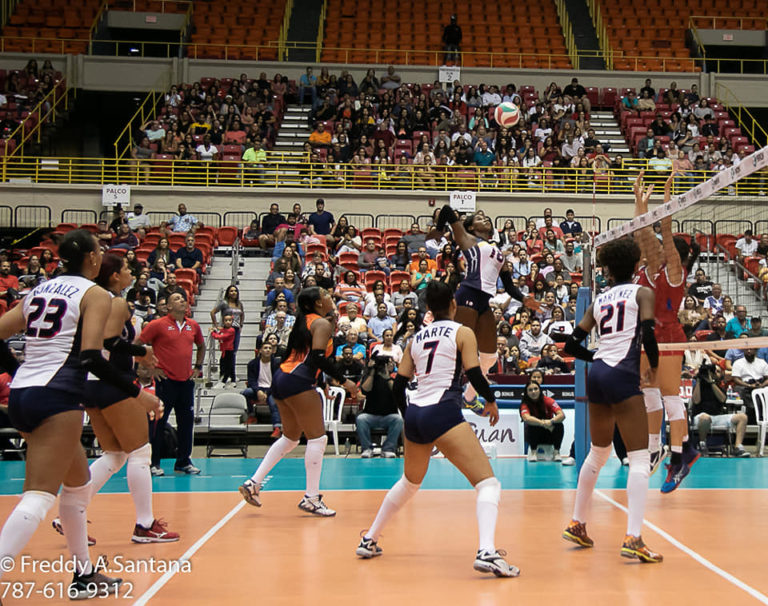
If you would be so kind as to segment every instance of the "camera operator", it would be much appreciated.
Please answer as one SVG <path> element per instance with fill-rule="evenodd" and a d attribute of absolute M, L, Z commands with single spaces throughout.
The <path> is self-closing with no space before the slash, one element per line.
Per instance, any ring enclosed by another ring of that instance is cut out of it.
<path fill-rule="evenodd" d="M 704 364 L 700 368 L 694 385 L 691 398 L 693 421 L 693 429 L 697 431 L 699 436 L 699 449 L 705 456 L 708 454 L 707 437 L 712 428 L 729 430 L 732 425 L 735 429 L 735 456 L 745 458 L 751 456 L 743 447 L 743 440 L 745 433 L 748 419 L 746 414 L 742 413 L 728 414 L 726 407 L 726 397 L 723 371 L 718 365 Z"/>
<path fill-rule="evenodd" d="M 393 383 L 391 375 L 396 365 L 391 357 L 374 354 L 368 362 L 365 375 L 361 384 L 361 391 L 366 397 L 363 411 L 356 417 L 356 429 L 360 445 L 363 449 L 362 458 L 369 458 L 373 455 L 371 437 L 371 430 L 378 429 L 386 431 L 386 438 L 382 446 L 382 457 L 387 458 L 395 458 L 399 438 L 403 428 L 403 418 L 399 413 L 393 397 L 392 389 Z"/>

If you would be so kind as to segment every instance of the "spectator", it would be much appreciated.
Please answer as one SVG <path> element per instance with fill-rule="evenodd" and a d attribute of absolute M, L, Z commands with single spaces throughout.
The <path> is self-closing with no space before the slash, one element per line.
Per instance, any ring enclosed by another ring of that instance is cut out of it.
<path fill-rule="evenodd" d="M 295 321 L 295 317 L 288 314 L 287 307 L 287 303 L 281 299 L 273 315 L 274 323 L 267 326 L 265 322 L 264 338 L 274 334 L 277 338 L 277 342 L 274 353 L 277 357 L 282 358 L 286 350 L 293 322 L 289 324 L 288 319 L 290 318 Z"/>
<path fill-rule="evenodd" d="M 344 380 L 349 380 L 358 386 L 362 378 L 365 368 L 363 363 L 354 357 L 353 348 L 347 344 L 342 346 L 340 361 L 337 366 Z M 348 397 L 352 395 L 347 391 Z"/>
<path fill-rule="evenodd" d="M 552 339 L 541 331 L 541 321 L 538 319 L 533 319 L 530 323 L 530 330 L 524 330 L 520 339 L 520 347 L 523 358 L 527 360 L 532 357 L 539 357 L 544 346 L 553 343 Z"/>
<path fill-rule="evenodd" d="M 357 274 L 350 270 L 343 273 L 343 277 L 334 291 L 334 296 L 338 303 L 345 302 L 354 302 L 363 301 L 365 294 L 365 288 L 358 283 Z"/>
<path fill-rule="evenodd" d="M 313 75 L 313 70 L 311 67 L 307 67 L 305 73 L 299 78 L 298 101 L 299 105 L 303 105 L 306 92 L 310 93 L 312 109 L 314 108 L 317 100 L 317 77 Z"/>
<path fill-rule="evenodd" d="M 418 252 L 420 247 L 425 247 L 426 235 L 420 229 L 418 223 L 413 223 L 409 232 L 402 236 L 400 241 L 405 243 L 407 247 L 407 251 L 409 255 Z"/>
<path fill-rule="evenodd" d="M 743 264 L 743 258 L 748 257 L 755 255 L 759 244 L 758 241 L 753 238 L 753 233 L 751 229 L 744 230 L 743 236 L 736 241 L 735 248 L 738 250 L 737 261 Z"/>
<path fill-rule="evenodd" d="M 652 82 L 650 78 L 646 78 L 644 85 L 640 90 L 640 94 L 647 93 L 651 99 L 655 99 L 656 95 L 656 91 L 652 86 Z"/>
<path fill-rule="evenodd" d="M 570 96 L 574 104 L 581 103 L 587 113 L 591 110 L 591 104 L 587 96 L 585 88 L 579 83 L 577 78 L 573 77 L 569 85 L 566 86 L 563 90 L 563 96 Z"/>
<path fill-rule="evenodd" d="M 310 134 L 309 141 L 310 146 L 314 149 L 321 148 L 329 148 L 331 145 L 331 133 L 325 130 L 325 126 L 323 122 L 318 122 L 314 131 Z"/>
<path fill-rule="evenodd" d="M 191 475 L 199 474 L 200 470 L 192 464 L 191 458 L 194 421 L 194 377 L 200 375 L 205 353 L 205 342 L 199 326 L 193 319 L 186 318 L 187 302 L 178 292 L 167 298 L 168 315 L 153 321 L 143 327 L 140 338 L 142 342 L 152 346 L 157 361 L 158 377 L 156 390 L 158 398 L 165 404 L 164 415 L 155 421 L 155 431 L 152 440 L 152 475 L 165 475 L 160 466 L 160 458 L 165 437 L 165 427 L 170 412 L 174 410 L 177 424 L 178 442 L 177 457 L 173 470 Z M 194 344 L 196 348 L 195 363 L 190 366 Z"/>
<path fill-rule="evenodd" d="M 128 224 L 132 232 L 139 232 L 139 238 L 142 239 L 146 236 L 147 231 L 151 228 L 151 223 L 149 217 L 145 214 L 143 214 L 143 205 L 137 202 L 134 206 L 134 210 L 132 213 L 128 213 L 127 218 Z"/>
<path fill-rule="evenodd" d="M 536 363 L 535 368 L 547 374 L 570 374 L 570 369 L 568 365 L 559 354 L 556 344 L 545 345 L 542 351 L 541 357 Z"/>
<path fill-rule="evenodd" d="M 386 328 L 382 334 L 382 342 L 375 345 L 371 352 L 373 356 L 391 357 L 394 361 L 398 366 L 402 358 L 403 352 L 401 348 L 394 343 L 394 328 Z"/>
<path fill-rule="evenodd" d="M 711 428 L 730 430 L 732 425 L 736 432 L 734 447 L 736 456 L 744 458 L 750 456 L 743 446 L 743 440 L 745 435 L 748 418 L 744 413 L 728 414 L 726 408 L 726 396 L 722 370 L 716 365 L 705 364 L 701 366 L 696 377 L 691 397 L 693 421 L 693 429 L 698 432 L 699 449 L 706 457 L 708 453 L 707 438 Z"/>
<path fill-rule="evenodd" d="M 553 306 L 551 318 L 543 325 L 542 332 L 551 338 L 555 342 L 564 342 L 573 331 L 573 323 L 565 319 L 565 313 L 563 309 L 560 305 Z"/>
<path fill-rule="evenodd" d="M 399 413 L 392 394 L 392 388 L 393 382 L 391 377 L 395 364 L 391 357 L 372 356 L 367 366 L 367 372 L 361 384 L 361 391 L 366 397 L 363 411 L 356 417 L 356 430 L 362 451 L 361 458 L 369 458 L 373 456 L 371 433 L 372 429 L 382 429 L 386 431 L 386 437 L 381 450 L 382 458 L 396 458 L 397 445 L 403 428 L 403 419 Z"/>
<path fill-rule="evenodd" d="M 247 387 L 241 393 L 248 402 L 248 408 L 252 421 L 256 420 L 255 405 L 265 405 L 269 407 L 273 431 L 269 437 L 276 439 L 282 435 L 281 430 L 282 424 L 278 408 L 271 394 L 272 379 L 275 372 L 279 367 L 280 361 L 275 357 L 272 345 L 267 342 L 263 342 L 255 358 L 248 363 L 247 370 Z"/>
<path fill-rule="evenodd" d="M 449 24 L 444 27 L 442 36 L 442 40 L 445 53 L 444 58 L 444 64 L 451 62 L 458 63 L 461 42 L 462 40 L 462 32 L 461 28 L 457 23 L 457 19 L 456 15 L 451 15 Z"/>
<path fill-rule="evenodd" d="M 259 244 L 264 251 L 275 246 L 276 241 L 275 232 L 279 226 L 287 223 L 286 219 L 279 211 L 279 205 L 273 202 L 270 206 L 269 214 L 264 217 L 262 221 L 262 235 L 259 236 Z"/>
<path fill-rule="evenodd" d="M 310 235 L 316 235 L 326 240 L 328 246 L 332 247 L 335 241 L 331 235 L 335 222 L 333 215 L 324 209 L 325 203 L 323 199 L 316 200 L 316 212 L 311 214 L 308 218 L 309 231 Z"/>
<path fill-rule="evenodd" d="M 427 259 L 423 259 L 418 262 L 418 271 L 412 271 L 411 278 L 411 286 L 416 293 L 425 289 L 428 283 L 434 279 L 434 274 L 430 271 Z"/>
<path fill-rule="evenodd" d="M 706 318 L 706 314 L 701 307 L 697 299 L 693 296 L 689 294 L 684 298 L 683 307 L 678 313 L 678 319 L 684 330 L 686 338 L 690 338 L 694 333 L 701 322 Z"/>
<path fill-rule="evenodd" d="M 261 142 L 258 140 L 251 140 L 247 143 L 245 151 L 242 156 L 244 168 L 244 175 L 249 183 L 258 183 L 264 172 L 264 166 L 267 161 L 267 156 L 266 152 L 262 147 Z"/>
<path fill-rule="evenodd" d="M 521 401 L 520 410 L 521 420 L 525 423 L 524 438 L 529 447 L 528 462 L 536 462 L 538 448 L 542 445 L 552 445 L 554 449 L 554 460 L 561 461 L 560 450 L 564 434 L 563 422 L 565 417 L 564 413 L 554 400 L 543 395 L 542 390 L 539 384 L 532 380 L 526 385 Z"/>
<path fill-rule="evenodd" d="M 568 209 L 566 212 L 566 219 L 559 225 L 561 232 L 564 236 L 581 234 L 583 231 L 581 224 L 575 220 L 575 214 L 573 209 Z"/>
<path fill-rule="evenodd" d="M 220 342 L 220 350 L 221 354 L 219 366 L 219 381 L 215 387 L 220 388 L 226 386 L 227 380 L 231 379 L 233 386 L 237 385 L 234 360 L 234 344 L 236 332 L 232 325 L 234 318 L 230 315 L 224 315 L 221 330 L 217 330 L 212 325 L 210 328 L 210 333 L 213 338 Z"/>
<path fill-rule="evenodd" d="M 369 238 L 366 242 L 365 247 L 360 253 L 358 259 L 358 266 L 362 272 L 363 271 L 374 269 L 376 264 L 376 260 L 379 255 L 378 248 L 374 239 Z"/>
<path fill-rule="evenodd" d="M 408 270 L 412 272 L 417 271 L 421 262 L 422 261 L 426 261 L 428 270 L 433 273 L 437 273 L 437 261 L 429 257 L 426 246 L 420 246 L 417 251 L 417 256 L 409 265 Z"/>
<path fill-rule="evenodd" d="M 178 206 L 178 214 L 171 217 L 168 222 L 168 226 L 173 232 L 186 233 L 193 231 L 199 226 L 198 221 L 194 216 L 187 213 L 187 209 L 185 204 L 181 203 Z"/>
<path fill-rule="evenodd" d="M 198 274 L 202 274 L 202 266 L 204 258 L 201 250 L 195 246 L 195 236 L 192 234 L 188 234 L 185 239 L 185 247 L 179 249 L 176 254 L 175 259 L 176 267 L 194 269 Z"/>
<path fill-rule="evenodd" d="M 749 330 L 746 333 L 748 337 L 753 338 L 761 337 L 766 336 L 766 329 L 762 329 L 762 319 L 758 316 L 753 316 L 750 321 L 751 325 Z"/>
<path fill-rule="evenodd" d="M 718 283 L 713 283 L 711 290 L 711 294 L 707 296 L 703 304 L 703 308 L 707 313 L 710 319 L 715 315 L 722 312 L 723 306 L 722 286 Z"/>
<path fill-rule="evenodd" d="M 401 84 L 401 80 L 400 76 L 395 73 L 394 66 L 390 65 L 387 69 L 387 74 L 383 76 L 380 82 L 382 88 L 388 90 L 395 90 L 399 88 Z"/>
<path fill-rule="evenodd" d="M 401 280 L 400 282 L 398 291 L 392 294 L 391 302 L 395 307 L 397 315 L 398 314 L 402 313 L 405 304 L 405 300 L 410 300 L 415 307 L 416 307 L 418 299 L 416 294 L 411 289 L 409 280 Z"/>
<path fill-rule="evenodd" d="M 369 319 L 367 323 L 369 339 L 376 341 L 381 341 L 384 331 L 388 329 L 394 329 L 395 325 L 395 319 L 388 314 L 387 304 L 384 302 L 380 302 L 377 307 L 377 315 Z"/>
<path fill-rule="evenodd" d="M 699 304 L 703 304 L 712 293 L 713 289 L 713 283 L 707 279 L 707 277 L 703 269 L 698 269 L 695 273 L 695 281 L 688 289 L 688 294 L 696 299 Z"/>
<path fill-rule="evenodd" d="M 341 357 L 345 346 L 351 347 L 353 352 L 353 356 L 356 360 L 363 361 L 366 356 L 366 349 L 364 345 L 359 342 L 358 333 L 355 329 L 349 328 L 346 332 L 346 338 L 343 344 L 340 345 L 336 348 L 335 355 L 337 359 Z"/>
<path fill-rule="evenodd" d="M 275 279 L 274 288 L 268 293 L 266 301 L 267 307 L 274 307 L 277 296 L 282 294 L 288 304 L 290 309 L 294 308 L 295 299 L 292 292 L 285 286 L 285 280 L 282 276 Z"/>
<path fill-rule="evenodd" d="M 747 318 L 747 311 L 745 305 L 737 305 L 735 309 L 735 317 L 728 321 L 725 327 L 725 330 L 728 338 L 739 338 L 744 333 L 748 332 L 751 328 L 751 323 L 749 318 Z"/>
<path fill-rule="evenodd" d="M 206 133 L 203 137 L 202 143 L 197 146 L 195 150 L 200 161 L 206 163 L 210 163 L 218 159 L 218 149 L 212 142 L 212 138 L 210 134 Z"/>
<path fill-rule="evenodd" d="M 144 135 L 138 145 L 132 148 L 131 153 L 131 162 L 133 166 L 137 167 L 137 174 L 140 170 L 143 175 L 143 182 L 147 182 L 149 178 L 149 161 L 154 153 L 150 147 L 150 140 Z"/>
<path fill-rule="evenodd" d="M 124 223 L 119 226 L 117 234 L 113 238 L 111 244 L 111 248 L 117 248 L 125 250 L 133 250 L 139 245 L 139 241 L 135 234 L 131 230 L 127 223 Z"/>
<path fill-rule="evenodd" d="M 652 156 L 656 141 L 655 137 L 654 128 L 648 127 L 646 132 L 646 136 L 639 140 L 637 147 L 638 158 L 646 158 Z"/>
<path fill-rule="evenodd" d="M 6 310 L 22 296 L 19 293 L 19 285 L 18 278 L 11 274 L 11 263 L 7 260 L 3 260 L 0 264 L 0 299 L 6 303 L 5 309 L 0 305 L 0 313 Z"/>
<path fill-rule="evenodd" d="M 768 363 L 761 359 L 756 357 L 756 350 L 753 348 L 744 349 L 744 357 L 735 361 L 733 365 L 731 373 L 732 379 L 747 407 L 747 411 L 754 412 L 752 397 L 752 392 L 754 389 L 761 388 L 768 386 Z"/>

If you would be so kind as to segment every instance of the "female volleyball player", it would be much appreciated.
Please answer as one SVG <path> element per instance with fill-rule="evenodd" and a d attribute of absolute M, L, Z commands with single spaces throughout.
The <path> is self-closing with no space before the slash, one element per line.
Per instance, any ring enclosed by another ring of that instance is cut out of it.
<path fill-rule="evenodd" d="M 12 423 L 23 435 L 27 443 L 26 476 L 21 500 L 8 518 L 0 534 L 0 558 L 15 557 L 20 553 L 52 506 L 61 487 L 60 516 L 69 549 L 78 567 L 68 593 L 72 599 L 83 599 L 114 590 L 122 580 L 107 577 L 96 571 L 90 561 L 86 530 L 86 507 L 90 499 L 91 485 L 87 460 L 80 442 L 83 419 L 83 390 L 87 373 L 91 372 L 123 393 L 125 397 L 133 397 L 147 411 L 161 411 L 160 401 L 134 384 L 130 376 L 116 368 L 101 356 L 105 325 L 110 314 L 111 302 L 108 293 L 91 281 L 99 274 L 102 257 L 95 236 L 84 230 L 72 230 L 63 237 L 58 251 L 65 268 L 63 275 L 36 286 L 25 298 L 24 302 L 0 318 L 0 340 L 25 330 L 26 340 L 25 361 L 16 372 L 11 388 L 8 412 Z"/>
<path fill-rule="evenodd" d="M 511 273 L 502 270 L 504 263 L 504 254 L 490 241 L 495 232 L 491 221 L 481 210 L 467 216 L 462 222 L 454 209 L 446 204 L 439 212 L 436 228 L 440 232 L 444 231 L 446 224 L 450 225 L 453 232 L 453 237 L 467 261 L 466 275 L 456 291 L 455 297 L 457 302 L 456 321 L 470 329 L 477 336 L 481 372 L 485 376 L 496 361 L 496 323 L 488 301 L 496 295 L 497 283 L 500 277 L 507 293 L 527 306 L 535 309 L 539 306 L 532 295 L 524 295 L 513 283 Z M 465 405 L 478 412 L 483 409 L 477 401 L 475 388 L 468 384 L 464 396 Z"/>
<path fill-rule="evenodd" d="M 394 397 L 404 415 L 405 435 L 404 475 L 386 495 L 372 526 L 364 533 L 356 552 L 361 558 L 371 558 L 383 554 L 377 542 L 385 524 L 418 490 L 427 470 L 432 450 L 435 445 L 465 476 L 477 490 L 477 513 L 479 533 L 479 548 L 473 565 L 476 570 L 504 577 L 518 576 L 520 570 L 504 561 L 505 552 L 495 550 L 494 537 L 501 487 L 479 442 L 469 424 L 465 422 L 461 410 L 460 374 L 463 366 L 469 379 L 486 402 L 484 413 L 490 417 L 491 426 L 498 422 L 498 411 L 492 391 L 478 365 L 477 341 L 472 331 L 455 321 L 457 304 L 448 285 L 441 282 L 431 282 L 426 289 L 426 303 L 434 318 L 434 322 L 417 332 L 403 355 L 394 384 Z M 406 409 L 406 386 L 416 374 L 417 387 Z"/>
<path fill-rule="evenodd" d="M 567 340 L 565 350 L 576 357 L 593 363 L 590 369 L 587 382 L 591 447 L 580 472 L 572 521 L 563 533 L 563 537 L 583 547 L 593 547 L 593 542 L 585 530 L 593 492 L 600 470 L 610 455 L 614 429 L 616 424 L 628 451 L 629 471 L 627 486 L 628 512 L 627 531 L 621 549 L 621 555 L 650 563 L 662 562 L 662 556 L 651 551 L 642 541 L 641 532 L 650 474 L 649 463 L 647 414 L 640 385 L 640 346 L 642 341 L 650 366 L 648 378 L 652 379 L 658 365 L 658 347 L 654 334 L 654 294 L 651 289 L 631 283 L 640 255 L 640 247 L 631 238 L 622 238 L 603 245 L 598 252 L 598 261 L 612 288 L 599 295 Z M 588 350 L 580 344 L 596 324 L 599 337 L 597 352 Z"/>
<path fill-rule="evenodd" d="M 698 257 L 699 247 L 694 242 L 690 245 L 681 236 L 673 236 L 671 216 L 661 220 L 662 242 L 658 240 L 650 227 L 640 230 L 636 237 L 646 264 L 638 273 L 637 283 L 653 289 L 655 293 L 656 341 L 662 343 L 685 343 L 687 339 L 678 318 L 678 313 L 687 290 L 687 276 Z M 655 472 L 664 457 L 661 448 L 661 428 L 665 408 L 670 424 L 671 463 L 660 492 L 669 493 L 678 487 L 700 455 L 689 442 L 687 415 L 685 405 L 680 395 L 681 372 L 683 357 L 683 351 L 662 351 L 656 383 L 643 388 L 649 423 L 649 444 L 651 473 Z M 653 186 L 643 189 L 642 170 L 634 185 L 636 216 L 646 213 Z M 671 199 L 671 187 L 677 173 L 673 172 L 665 184 L 664 203 Z M 640 369 L 647 369 L 647 361 L 643 358 Z"/>
<path fill-rule="evenodd" d="M 127 397 L 125 393 L 108 382 L 91 375 L 85 386 L 85 405 L 95 434 L 104 453 L 90 466 L 92 497 L 127 461 L 127 481 L 136 511 L 136 522 L 131 541 L 138 543 L 160 543 L 179 541 L 179 534 L 167 530 L 165 522 L 154 518 L 152 504 L 151 448 L 148 437 L 147 415 L 145 409 L 135 398 Z M 117 255 L 105 254 L 96 282 L 112 295 L 111 309 L 104 331 L 104 344 L 112 364 L 128 375 L 133 375 L 134 355 L 139 363 L 149 367 L 155 365 L 151 347 L 135 343 L 137 334 L 132 321 L 132 312 L 126 300 L 120 297 L 120 293 L 132 283 L 133 277 L 126 261 Z M 53 522 L 55 530 L 62 531 L 58 519 Z"/>
<path fill-rule="evenodd" d="M 325 505 L 319 492 L 319 484 L 327 438 L 320 395 L 316 389 L 317 379 L 322 371 L 341 383 L 345 390 L 354 396 L 358 392 L 355 383 L 345 379 L 334 362 L 333 351 L 334 315 L 335 307 L 331 295 L 324 289 L 316 287 L 302 289 L 298 297 L 297 316 L 288 341 L 285 360 L 274 374 L 272 382 L 272 394 L 278 406 L 283 425 L 282 435 L 270 448 L 254 474 L 238 488 L 247 504 L 261 507 L 260 494 L 261 484 L 268 473 L 283 457 L 296 447 L 303 432 L 307 439 L 305 455 L 306 483 L 306 492 L 298 507 L 304 511 L 320 516 L 334 516 L 336 512 Z"/>

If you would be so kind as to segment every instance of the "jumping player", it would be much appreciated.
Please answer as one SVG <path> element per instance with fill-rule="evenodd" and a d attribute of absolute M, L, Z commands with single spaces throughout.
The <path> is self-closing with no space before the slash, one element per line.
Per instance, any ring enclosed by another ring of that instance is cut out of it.
<path fill-rule="evenodd" d="M 456 321 L 467 327 L 476 335 L 479 352 L 480 367 L 484 377 L 497 360 L 496 347 L 496 323 L 488 301 L 496 295 L 497 283 L 500 277 L 507 293 L 531 308 L 538 309 L 538 304 L 532 295 L 524 295 L 513 283 L 511 272 L 503 270 L 504 258 L 500 250 L 490 241 L 495 232 L 491 221 L 481 210 L 467 216 L 462 222 L 454 209 L 446 204 L 439 212 L 436 228 L 442 233 L 447 225 L 451 226 L 454 240 L 462 251 L 466 261 L 466 275 L 457 289 L 455 297 L 457 302 Z M 464 404 L 477 412 L 481 411 L 475 388 L 469 383 L 464 394 Z"/>
<path fill-rule="evenodd" d="M 278 406 L 283 425 L 282 435 L 270 448 L 254 474 L 238 488 L 247 504 L 261 507 L 260 492 L 262 483 L 269 472 L 282 458 L 296 447 L 303 431 L 308 441 L 305 453 L 306 493 L 298 507 L 306 512 L 321 516 L 334 516 L 336 512 L 325 505 L 319 492 L 319 484 L 327 438 L 320 395 L 316 390 L 317 380 L 322 371 L 342 384 L 345 390 L 353 395 L 358 392 L 354 382 L 345 379 L 333 360 L 334 304 L 329 292 L 319 287 L 308 287 L 299 292 L 296 320 L 289 337 L 285 360 L 274 374 L 272 384 L 272 394 Z"/>
<path fill-rule="evenodd" d="M 115 591 L 122 580 L 107 577 L 94 569 L 88 550 L 86 508 L 91 496 L 91 484 L 87 458 L 80 442 L 83 420 L 83 389 L 88 371 L 107 382 L 122 393 L 124 398 L 131 397 L 147 412 L 163 411 L 159 400 L 133 383 L 132 378 L 102 358 L 104 331 L 111 309 L 110 295 L 92 281 L 98 275 L 102 259 L 101 250 L 94 236 L 85 230 L 72 230 L 63 237 L 58 251 L 65 268 L 65 274 L 36 286 L 26 297 L 23 302 L 0 318 L 0 340 L 24 330 L 26 336 L 25 361 L 16 372 L 11 388 L 8 411 L 11 422 L 21 432 L 27 443 L 25 482 L 21 499 L 8 518 L 0 534 L 0 558 L 15 558 L 23 549 L 54 503 L 61 487 L 60 516 L 68 547 L 77 566 L 68 594 L 71 599 L 85 599 Z"/>
<path fill-rule="evenodd" d="M 435 319 L 433 323 L 417 332 L 405 350 L 393 388 L 393 396 L 404 416 L 405 438 L 404 475 L 386 495 L 372 526 L 364 533 L 356 551 L 357 555 L 365 559 L 380 556 L 382 551 L 377 542 L 386 523 L 418 490 L 427 470 L 433 447 L 437 447 L 465 476 L 477 491 L 477 513 L 479 533 L 479 547 L 474 563 L 475 570 L 492 573 L 500 577 L 518 577 L 520 570 L 504 561 L 505 552 L 495 550 L 494 538 L 501 487 L 475 434 L 462 415 L 460 381 L 462 365 L 471 382 L 486 402 L 484 411 L 493 426 L 498 422 L 498 409 L 492 392 L 478 365 L 477 342 L 472 331 L 453 320 L 458 306 L 447 283 L 431 282 L 426 288 L 426 302 Z M 416 374 L 417 388 L 406 408 L 406 386 Z"/>
<path fill-rule="evenodd" d="M 593 361 L 587 381 L 591 447 L 580 472 L 572 521 L 562 534 L 565 539 L 587 548 L 595 545 L 586 530 L 593 491 L 600 471 L 610 455 L 614 428 L 616 424 L 628 451 L 629 469 L 627 485 L 628 515 L 627 531 L 621 549 L 621 555 L 648 563 L 662 562 L 662 556 L 651 551 L 642 541 L 641 532 L 650 474 L 648 444 L 647 415 L 641 389 L 640 358 L 642 342 L 650 365 L 647 379 L 653 379 L 658 365 L 658 347 L 654 334 L 654 294 L 651 289 L 630 283 L 640 258 L 640 248 L 631 238 L 623 238 L 606 244 L 598 250 L 598 260 L 612 288 L 598 296 L 566 342 L 565 351 L 582 360 Z M 588 350 L 580 344 L 596 324 L 600 340 L 596 353 Z"/>
<path fill-rule="evenodd" d="M 686 342 L 685 334 L 678 320 L 678 312 L 686 293 L 686 279 L 698 256 L 699 248 L 694 242 L 690 246 L 685 239 L 679 236 L 673 236 L 671 218 L 667 217 L 661 220 L 661 244 L 649 226 L 641 230 L 635 235 L 646 263 L 639 271 L 636 279 L 637 283 L 653 289 L 655 293 L 656 340 L 660 343 Z M 671 463 L 667 467 L 667 475 L 660 492 L 669 493 L 677 488 L 701 455 L 688 441 L 688 425 L 685 405 L 680 395 L 680 386 L 683 351 L 663 351 L 661 356 L 657 381 L 643 389 L 649 424 L 649 443 L 651 474 L 655 472 L 666 454 L 661 451 L 661 428 L 665 408 L 670 424 Z M 636 216 L 647 212 L 653 185 L 643 191 L 642 170 L 634 185 Z M 671 187 L 675 177 L 674 171 L 665 184 L 664 203 L 668 202 L 671 196 Z M 644 357 L 641 363 L 641 370 L 647 369 L 647 362 Z"/>

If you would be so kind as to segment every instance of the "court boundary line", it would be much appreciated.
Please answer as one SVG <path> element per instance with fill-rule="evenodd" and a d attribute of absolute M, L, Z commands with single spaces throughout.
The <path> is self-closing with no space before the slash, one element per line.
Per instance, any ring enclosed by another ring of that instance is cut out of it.
<path fill-rule="evenodd" d="M 187 560 L 191 560 L 192 556 L 198 551 L 227 523 L 246 505 L 246 501 L 241 501 L 235 506 L 179 557 L 176 561 L 181 562 Z M 150 599 L 156 595 L 179 571 L 180 567 L 172 566 L 135 601 L 133 602 L 134 606 L 142 606 L 148 603 Z"/>
<path fill-rule="evenodd" d="M 750 595 L 762 603 L 768 605 L 768 597 L 759 591 L 728 572 L 724 570 L 678 540 L 670 534 L 651 522 L 644 518 L 643 524 L 658 534 L 678 549 L 696 561 L 703 566 Z M 599 490 L 595 490 L 594 494 L 626 513 L 628 513 L 628 508 L 621 504 Z"/>

